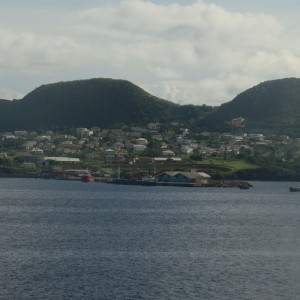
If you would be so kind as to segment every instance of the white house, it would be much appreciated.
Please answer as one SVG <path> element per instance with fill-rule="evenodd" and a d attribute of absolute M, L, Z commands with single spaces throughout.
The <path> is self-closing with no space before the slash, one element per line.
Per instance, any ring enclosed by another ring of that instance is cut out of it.
<path fill-rule="evenodd" d="M 170 150 L 163 150 L 162 152 L 163 156 L 175 156 L 175 155 L 174 151 Z"/>

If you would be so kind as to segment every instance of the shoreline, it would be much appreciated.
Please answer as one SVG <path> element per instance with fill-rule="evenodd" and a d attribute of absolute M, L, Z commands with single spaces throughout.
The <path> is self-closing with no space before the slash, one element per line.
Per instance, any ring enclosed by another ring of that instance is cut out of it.
<path fill-rule="evenodd" d="M 153 186 L 163 186 L 184 187 L 205 188 L 209 187 L 226 188 L 233 188 L 248 189 L 253 186 L 248 181 L 234 180 L 213 180 L 209 183 L 205 184 L 201 184 L 192 182 L 164 182 L 150 181 L 146 181 L 135 179 L 124 179 L 110 178 L 94 177 L 92 182 L 98 182 L 110 184 L 125 185 L 130 185 Z M 17 178 L 32 179 L 55 180 L 78 181 L 82 181 L 82 178 L 78 176 L 39 176 L 31 174 L 24 175 L 18 174 L 17 175 L 7 176 L 0 176 L 0 178 Z"/>

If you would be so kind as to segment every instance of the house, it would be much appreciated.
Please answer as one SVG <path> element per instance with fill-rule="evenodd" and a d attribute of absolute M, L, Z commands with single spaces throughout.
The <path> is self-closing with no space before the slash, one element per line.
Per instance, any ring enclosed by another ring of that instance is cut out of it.
<path fill-rule="evenodd" d="M 86 128 L 76 128 L 76 132 L 77 136 L 84 137 L 88 137 L 92 135 L 93 135 L 93 131 L 90 130 Z"/>
<path fill-rule="evenodd" d="M 263 134 L 252 133 L 248 135 L 249 138 L 254 140 L 263 141 L 265 138 Z"/>
<path fill-rule="evenodd" d="M 0 152 L 0 158 L 2 158 L 7 157 L 7 153 L 5 152 Z"/>
<path fill-rule="evenodd" d="M 148 144 L 148 140 L 144 138 L 140 138 L 136 139 L 135 143 L 139 145 L 147 145 Z"/>
<path fill-rule="evenodd" d="M 153 161 L 153 157 L 143 156 L 139 156 L 138 158 L 137 156 L 137 161 L 140 163 L 146 163 L 151 164 Z"/>
<path fill-rule="evenodd" d="M 116 155 L 116 151 L 112 149 L 106 149 L 105 152 L 105 156 L 108 157 L 114 157 Z"/>
<path fill-rule="evenodd" d="M 170 161 L 173 162 L 182 162 L 182 158 L 178 157 L 154 157 L 153 160 L 154 163 L 162 163 Z"/>
<path fill-rule="evenodd" d="M 159 130 L 160 128 L 160 123 L 150 123 L 147 125 L 148 129 L 153 130 Z"/>
<path fill-rule="evenodd" d="M 50 143 L 46 143 L 42 145 L 42 149 L 45 150 L 51 150 L 55 148 L 55 145 L 54 144 L 49 142 Z"/>
<path fill-rule="evenodd" d="M 79 158 L 63 157 L 44 157 L 44 160 L 47 161 L 51 161 L 63 163 L 79 163 L 80 161 L 80 159 Z"/>
<path fill-rule="evenodd" d="M 26 150 L 32 149 L 33 147 L 37 145 L 37 142 L 35 141 L 26 141 L 24 145 L 23 145 Z"/>
<path fill-rule="evenodd" d="M 168 156 L 168 157 L 172 156 L 176 156 L 175 155 L 174 151 L 170 150 L 166 149 L 168 150 L 163 150 L 162 152 L 163 156 Z"/>
<path fill-rule="evenodd" d="M 91 131 L 95 134 L 97 135 L 100 134 L 101 130 L 99 127 L 95 126 L 91 128 Z"/>
<path fill-rule="evenodd" d="M 133 138 L 139 138 L 141 136 L 141 132 L 135 131 L 132 132 L 128 135 Z"/>
<path fill-rule="evenodd" d="M 182 146 L 181 148 L 181 152 L 188 155 L 189 154 L 193 153 L 194 149 L 192 147 L 186 146 Z"/>
<path fill-rule="evenodd" d="M 183 172 L 178 171 L 174 172 L 164 172 L 160 174 L 159 174 L 155 177 L 158 182 L 177 183 L 193 183 L 202 185 L 207 184 L 208 184 L 211 178 L 211 176 L 203 172 L 197 172 L 193 171 L 189 172 Z"/>
<path fill-rule="evenodd" d="M 40 135 L 36 137 L 35 140 L 40 142 L 43 141 L 50 141 L 51 140 L 51 136 L 49 135 Z"/>
<path fill-rule="evenodd" d="M 183 135 L 186 135 L 190 133 L 190 130 L 187 128 L 180 128 L 181 131 Z"/>
<path fill-rule="evenodd" d="M 145 150 L 147 148 L 146 145 L 136 144 L 134 144 L 133 147 L 133 151 L 134 151 L 140 152 L 141 150 L 141 152 Z"/>
<path fill-rule="evenodd" d="M 31 151 L 32 154 L 43 154 L 43 149 L 37 148 L 33 148 Z"/>
<path fill-rule="evenodd" d="M 246 120 L 244 118 L 240 117 L 239 118 L 235 118 L 233 119 L 229 122 L 232 127 L 235 128 L 244 128 L 246 124 Z"/>
<path fill-rule="evenodd" d="M 176 138 L 176 142 L 179 144 L 183 144 L 184 142 L 185 137 L 182 135 L 177 135 Z"/>
<path fill-rule="evenodd" d="M 5 134 L 1 136 L 5 139 L 16 139 L 16 136 L 12 134 L 8 135 L 10 134 Z"/>
<path fill-rule="evenodd" d="M 123 132 L 122 129 L 110 129 L 109 132 L 110 135 L 114 137 L 119 137 L 117 136 L 121 137 L 123 136 Z"/>
<path fill-rule="evenodd" d="M 19 130 L 21 131 L 14 131 L 14 135 L 18 137 L 21 137 L 29 135 L 28 134 L 28 132 L 24 130 Z"/>
<path fill-rule="evenodd" d="M 162 135 L 157 134 L 155 135 L 151 135 L 151 138 L 154 140 L 158 141 L 162 141 L 163 139 Z"/>
<path fill-rule="evenodd" d="M 121 142 L 117 142 L 113 144 L 113 149 L 118 150 L 119 150 L 123 148 L 124 148 L 124 144 Z"/>
<path fill-rule="evenodd" d="M 107 178 L 112 177 L 113 171 L 112 169 L 100 169 L 102 170 L 98 171 L 100 173 L 96 176 Z"/>

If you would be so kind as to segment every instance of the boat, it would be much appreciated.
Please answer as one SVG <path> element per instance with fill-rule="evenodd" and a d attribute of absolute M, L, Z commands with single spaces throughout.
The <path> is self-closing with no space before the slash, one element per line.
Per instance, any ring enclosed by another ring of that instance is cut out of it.
<path fill-rule="evenodd" d="M 90 174 L 86 174 L 82 176 L 81 179 L 82 182 L 93 182 L 94 181 L 94 177 Z"/>
<path fill-rule="evenodd" d="M 137 179 L 121 179 L 120 176 L 121 173 L 120 166 L 118 168 L 118 176 L 117 178 L 113 178 L 109 181 L 108 182 L 113 184 L 130 185 L 135 185 L 150 186 L 154 186 L 158 183 L 152 178 L 147 177 L 149 176 L 144 176 L 141 180 Z"/>
<path fill-rule="evenodd" d="M 290 187 L 289 190 L 291 192 L 300 192 L 300 187 Z"/>
<path fill-rule="evenodd" d="M 111 182 L 111 183 L 115 184 L 132 185 L 152 186 L 155 186 L 157 184 L 156 181 L 152 180 L 135 180 L 125 179 L 113 178 Z"/>

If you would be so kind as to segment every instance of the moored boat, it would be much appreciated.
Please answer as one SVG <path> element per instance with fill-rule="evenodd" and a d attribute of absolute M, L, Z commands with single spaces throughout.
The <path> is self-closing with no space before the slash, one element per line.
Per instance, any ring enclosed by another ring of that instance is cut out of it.
<path fill-rule="evenodd" d="M 156 181 L 150 180 L 136 180 L 124 179 L 114 178 L 110 183 L 116 184 L 131 185 L 137 185 L 150 186 L 154 186 L 156 185 Z"/>
<path fill-rule="evenodd" d="M 82 182 L 93 182 L 94 181 L 94 177 L 90 174 L 86 174 L 82 176 L 81 179 Z"/>
<path fill-rule="evenodd" d="M 300 187 L 291 187 L 289 188 L 290 192 L 300 192 Z"/>

